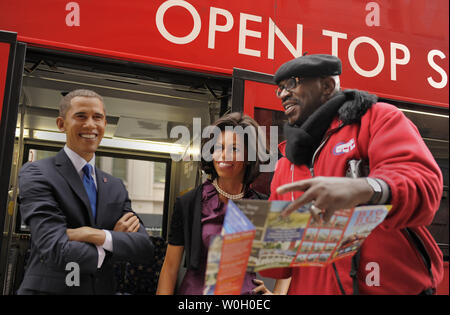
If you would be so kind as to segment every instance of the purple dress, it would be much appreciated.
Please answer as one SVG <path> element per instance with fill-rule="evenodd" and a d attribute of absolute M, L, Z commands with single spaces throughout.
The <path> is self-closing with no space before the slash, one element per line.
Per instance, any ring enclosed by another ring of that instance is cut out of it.
<path fill-rule="evenodd" d="M 185 295 L 202 295 L 203 293 L 206 267 L 207 258 L 207 254 L 210 242 L 213 236 L 220 234 L 225 216 L 226 209 L 225 205 L 219 199 L 219 195 L 209 179 L 203 184 L 202 199 L 202 213 L 201 217 L 202 229 L 202 238 L 201 261 L 198 269 L 188 269 L 176 294 Z M 241 294 L 252 294 L 252 290 L 256 287 L 252 280 L 256 278 L 256 274 L 252 273 L 246 272 L 241 292 Z M 245 198 L 250 198 L 253 196 L 247 196 L 246 194 Z"/>

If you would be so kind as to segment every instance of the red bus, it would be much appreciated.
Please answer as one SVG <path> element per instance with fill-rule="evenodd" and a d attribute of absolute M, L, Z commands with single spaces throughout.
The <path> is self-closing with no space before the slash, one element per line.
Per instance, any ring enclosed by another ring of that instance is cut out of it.
<path fill-rule="evenodd" d="M 17 173 L 23 163 L 52 155 L 62 147 L 64 142 L 56 127 L 57 105 L 61 96 L 71 90 L 84 87 L 95 90 L 105 98 L 108 126 L 98 154 L 98 166 L 122 179 L 130 192 L 135 211 L 141 215 L 150 234 L 165 238 L 175 197 L 199 184 L 202 176 L 196 163 L 188 159 L 173 161 L 171 154 L 187 155 L 186 147 L 179 147 L 169 135 L 171 127 L 182 124 L 194 132 L 195 119 L 199 118 L 203 127 L 228 111 L 243 111 L 253 117 L 263 126 L 282 126 L 284 118 L 280 102 L 274 96 L 273 74 L 283 62 L 306 53 L 326 53 L 339 56 L 343 63 L 342 87 L 371 91 L 385 101 L 397 106 L 416 124 L 444 174 L 443 200 L 433 223 L 429 228 L 443 252 L 448 272 L 448 194 L 449 90 L 448 86 L 449 52 L 449 3 L 445 0 L 426 1 L 302 0 L 231 1 L 184 0 L 124 1 L 52 0 L 33 1 L 19 0 L 1 0 L 0 7 L 0 225 L 5 230 L 0 235 L 0 280 L 4 294 L 13 294 L 19 285 L 30 234 L 21 222 L 17 201 Z M 263 174 L 257 184 L 260 190 L 267 191 L 270 174 Z M 448 293 L 448 273 L 438 292 Z M 278 141 L 283 140 L 280 131 Z"/>

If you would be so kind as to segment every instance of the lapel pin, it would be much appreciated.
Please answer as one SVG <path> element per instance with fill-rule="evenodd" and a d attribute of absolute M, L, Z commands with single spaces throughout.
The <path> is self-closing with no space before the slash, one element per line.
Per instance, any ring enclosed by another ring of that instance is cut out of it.
<path fill-rule="evenodd" d="M 104 184 L 105 183 L 107 183 L 107 178 L 105 176 L 103 179 Z"/>

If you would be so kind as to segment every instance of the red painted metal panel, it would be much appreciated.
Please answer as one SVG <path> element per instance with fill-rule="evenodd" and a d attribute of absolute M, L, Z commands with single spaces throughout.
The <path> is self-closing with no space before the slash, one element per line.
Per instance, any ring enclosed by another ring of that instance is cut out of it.
<path fill-rule="evenodd" d="M 21 0 L 3 0 L 0 4 L 0 29 L 18 32 L 18 39 L 34 45 L 82 53 L 213 73 L 231 75 L 233 67 L 266 73 L 274 73 L 279 65 L 297 55 L 304 53 L 334 53 L 343 60 L 342 86 L 370 91 L 384 97 L 444 107 L 448 107 L 449 2 L 445 0 L 399 0 L 395 1 L 385 0 L 372 1 L 358 0 L 269 0 L 263 1 L 193 0 L 138 0 L 125 2 L 118 0 L 105 2 L 85 0 L 70 1 L 50 0 L 33 1 Z"/>
<path fill-rule="evenodd" d="M 253 81 L 247 80 L 245 82 L 244 107 L 244 113 L 254 118 L 254 107 L 273 110 L 282 111 L 284 112 L 281 102 L 276 96 L 275 93 L 276 86 L 268 84 Z"/>
<path fill-rule="evenodd" d="M 10 44 L 6 43 L 0 43 L 0 122 L 1 120 L 3 106 L 5 89 L 6 81 L 6 77 L 8 68 L 8 64 L 10 51 Z"/>

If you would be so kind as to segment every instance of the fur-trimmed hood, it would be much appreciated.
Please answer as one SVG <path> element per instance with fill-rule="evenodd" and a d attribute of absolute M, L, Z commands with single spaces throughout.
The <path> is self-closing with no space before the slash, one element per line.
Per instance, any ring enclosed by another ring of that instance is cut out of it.
<path fill-rule="evenodd" d="M 312 113 L 301 126 L 286 124 L 284 125 L 285 138 L 287 139 L 285 155 L 291 162 L 297 165 L 308 164 L 311 160 L 312 155 L 321 142 L 326 131 L 333 120 L 337 115 L 344 125 L 355 123 L 359 123 L 361 118 L 373 104 L 377 102 L 377 97 L 364 91 L 354 90 L 345 90 L 337 93 Z"/>
<path fill-rule="evenodd" d="M 375 95 L 364 91 L 354 90 L 345 90 L 342 92 L 346 95 L 347 99 L 338 111 L 339 119 L 346 125 L 354 123 L 358 123 L 363 115 L 370 109 L 372 105 L 378 101 L 378 97 Z"/>

